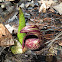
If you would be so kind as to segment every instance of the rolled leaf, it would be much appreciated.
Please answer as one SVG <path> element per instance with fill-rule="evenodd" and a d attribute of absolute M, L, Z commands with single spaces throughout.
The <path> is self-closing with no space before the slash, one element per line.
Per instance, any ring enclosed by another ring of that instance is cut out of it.
<path fill-rule="evenodd" d="M 26 34 L 24 33 L 20 33 L 21 30 L 24 26 L 25 28 L 25 20 L 24 15 L 20 7 L 19 9 L 19 25 L 18 30 L 18 34 L 17 34 L 19 42 L 22 44 L 24 38 Z"/>

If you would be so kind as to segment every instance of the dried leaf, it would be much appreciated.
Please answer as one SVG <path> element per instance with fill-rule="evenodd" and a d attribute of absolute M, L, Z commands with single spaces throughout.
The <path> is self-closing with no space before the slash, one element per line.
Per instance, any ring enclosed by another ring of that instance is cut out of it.
<path fill-rule="evenodd" d="M 14 45 L 14 42 L 12 36 L 5 26 L 4 25 L 0 23 L 0 46 L 7 46 Z"/>
<path fill-rule="evenodd" d="M 40 2 L 38 1 L 40 3 L 42 3 L 40 7 L 39 12 L 42 12 L 40 11 L 45 12 L 46 12 L 46 8 L 47 10 L 51 5 L 55 3 L 56 2 L 51 0 L 47 1 L 41 0 Z"/>
<path fill-rule="evenodd" d="M 54 6 L 53 7 L 54 9 L 58 11 L 61 16 L 62 14 L 62 3 L 58 4 L 60 5 Z"/>
<path fill-rule="evenodd" d="M 40 7 L 39 12 L 40 12 L 43 11 L 41 12 L 46 12 L 46 6 L 44 2 Z"/>

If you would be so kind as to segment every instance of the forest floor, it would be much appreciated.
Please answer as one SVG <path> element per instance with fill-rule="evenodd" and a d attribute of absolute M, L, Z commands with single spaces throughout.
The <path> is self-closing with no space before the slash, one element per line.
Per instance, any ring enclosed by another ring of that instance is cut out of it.
<path fill-rule="evenodd" d="M 32 0 L 24 1 L 20 0 L 22 1 L 17 2 L 19 3 L 9 2 L 4 2 L 2 3 L 1 1 L 0 8 L 0 22 L 4 24 L 7 29 L 8 27 L 8 30 L 11 34 L 14 39 L 17 39 L 17 35 L 19 22 L 19 12 L 18 8 L 21 7 L 23 11 L 25 17 L 26 23 L 26 25 L 36 25 L 40 28 L 39 29 L 42 33 L 45 39 L 48 41 L 55 39 L 55 38 L 62 30 L 62 1 L 60 0 L 53 0 L 52 2 L 48 1 L 43 1 L 41 5 L 41 1 L 36 0 L 30 1 Z M 62 39 L 58 40 L 56 41 L 58 42 L 54 42 L 52 46 L 48 49 L 42 48 L 46 50 L 41 51 L 43 50 L 37 51 L 38 52 L 28 50 L 28 51 L 22 54 L 13 54 L 10 49 L 11 46 L 7 47 L 2 47 L 2 46 L 1 44 L 0 51 L 0 62 L 62 62 Z M 6 7 L 2 8 L 2 6 L 3 5 Z M 61 38 L 62 36 L 62 35 L 60 36 Z M 44 3 L 45 5 L 42 4 Z M 3 41 L 4 43 L 4 40 Z"/>

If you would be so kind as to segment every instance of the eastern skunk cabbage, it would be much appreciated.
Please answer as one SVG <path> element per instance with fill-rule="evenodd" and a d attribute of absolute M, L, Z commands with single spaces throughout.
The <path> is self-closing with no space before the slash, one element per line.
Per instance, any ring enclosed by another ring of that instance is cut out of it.
<path fill-rule="evenodd" d="M 16 42 L 17 43 L 19 44 L 16 44 L 13 46 L 11 48 L 12 53 L 15 54 L 23 53 L 28 49 L 33 50 L 37 50 L 35 49 L 41 48 L 39 47 L 43 44 L 42 39 L 42 34 L 39 29 L 36 25 L 33 25 L 25 26 L 25 19 L 22 11 L 20 7 L 19 14 L 19 22 L 18 35 L 17 33 L 18 39 L 20 43 Z M 21 45 L 20 46 L 20 44 L 21 44 Z"/>
<path fill-rule="evenodd" d="M 28 25 L 30 26 L 26 26 L 19 32 L 22 33 L 27 33 L 27 34 L 24 39 L 22 45 L 23 50 L 25 48 L 32 50 L 36 50 L 37 49 L 41 47 L 39 46 L 41 46 L 43 42 L 42 41 L 42 36 L 41 32 L 40 32 L 38 27 L 35 25 Z"/>

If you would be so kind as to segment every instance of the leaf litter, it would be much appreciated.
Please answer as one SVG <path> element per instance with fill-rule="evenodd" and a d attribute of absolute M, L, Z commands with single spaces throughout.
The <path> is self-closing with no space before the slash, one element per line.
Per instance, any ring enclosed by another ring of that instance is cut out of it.
<path fill-rule="evenodd" d="M 38 6 L 35 6 L 35 2 L 37 2 L 38 3 L 38 1 L 34 1 L 34 3 L 32 3 L 32 1 L 24 1 L 22 2 L 21 0 L 19 3 L 16 3 L 16 8 L 19 8 L 17 7 L 17 4 L 19 5 L 21 4 L 24 3 L 24 5 L 27 5 L 26 3 L 28 3 L 29 4 L 28 7 L 26 7 L 24 6 L 24 8 L 21 9 L 22 9 L 25 15 L 26 25 L 37 25 L 39 27 L 40 31 L 42 32 L 44 39 L 44 41 L 46 42 L 43 48 L 37 51 L 31 51 L 29 50 L 23 54 L 17 54 L 17 55 L 12 54 L 10 50 L 10 47 L 7 47 L 2 49 L 1 54 L 0 56 L 1 58 L 0 60 L 1 62 L 4 61 L 4 62 L 8 62 L 8 61 L 14 62 L 15 61 L 15 62 L 41 62 L 42 61 L 42 62 L 46 62 L 47 61 L 47 62 L 50 62 L 53 61 L 53 62 L 55 61 L 55 62 L 59 62 L 62 61 L 61 58 L 62 58 L 62 53 L 61 52 L 62 52 L 62 47 L 61 46 L 62 46 L 62 38 L 61 37 L 62 37 L 62 32 L 61 31 L 62 31 L 62 15 L 61 15 L 61 11 L 59 11 L 60 10 L 60 7 L 59 6 L 57 6 L 58 4 L 60 5 L 61 4 L 61 1 L 58 1 L 58 0 L 54 0 L 57 1 L 57 2 L 55 2 L 53 0 L 50 1 L 50 0 L 48 2 L 47 1 L 44 1 L 42 4 L 39 4 Z M 4 23 L 4 25 L 6 25 L 9 24 L 11 26 L 11 30 L 13 26 L 15 29 L 13 29 L 13 31 L 10 32 L 13 38 L 14 37 L 14 39 L 16 39 L 17 40 L 17 30 L 18 30 L 18 25 L 19 23 L 18 22 L 19 20 L 17 19 L 18 18 L 18 10 L 12 12 L 12 15 L 11 14 L 9 11 L 8 12 L 6 12 L 8 10 L 2 12 L 2 14 L 0 14 L 1 15 L 1 18 L 0 18 L 1 21 L 0 22 L 3 22 Z M 39 13 L 40 8 L 42 7 L 42 4 L 43 4 L 43 7 L 41 11 L 43 10 L 45 4 L 45 11 L 44 12 L 41 12 Z M 4 18 L 3 15 L 5 15 L 4 13 L 6 13 L 10 15 L 7 17 L 7 15 Z M 13 16 L 14 14 L 16 14 L 15 16 L 17 16 L 17 18 Z M 59 38 L 57 38 L 57 35 L 61 35 L 61 36 L 59 36 Z M 10 18 L 12 21 L 8 22 Z M 46 3 L 51 2 L 51 3 L 50 3 L 46 5 Z M 53 6 L 51 6 L 53 1 Z M 58 7 L 59 8 L 59 10 L 56 9 Z M 29 14 L 29 17 L 26 15 Z M 16 11 L 17 11 L 17 14 L 16 14 Z M 13 4 L 12 2 L 11 4 Z M 56 7 L 55 9 L 54 7 Z M 14 17 L 12 18 L 12 16 Z M 17 29 L 16 31 L 15 29 Z M 49 61 L 50 58 L 50 61 Z M 59 2 L 57 3 L 57 2 Z M 41 7 L 39 8 L 39 7 Z M 44 12 L 46 12 L 44 13 Z M 15 31 L 13 32 L 13 31 Z M 5 40 L 3 39 L 3 40 Z M 56 58 L 54 59 L 54 58 Z M 52 1 L 52 2 L 51 1 Z M 41 3 L 41 2 L 40 2 Z M 31 3 L 32 3 L 32 4 Z M 44 4 L 43 3 L 44 3 Z M 55 3 L 56 3 L 56 4 Z M 15 6 L 14 6 L 15 7 Z M 57 7 L 56 6 L 57 6 Z M 7 18 L 6 17 L 7 17 Z M 11 19 L 12 18 L 12 19 Z M 13 20 L 12 19 L 13 19 Z M 7 27 L 8 28 L 8 27 Z M 61 33 L 61 34 L 60 33 Z M 47 42 L 46 41 L 47 41 Z M 43 60 L 42 60 L 43 59 Z M 56 59 L 56 60 L 55 60 Z"/>

